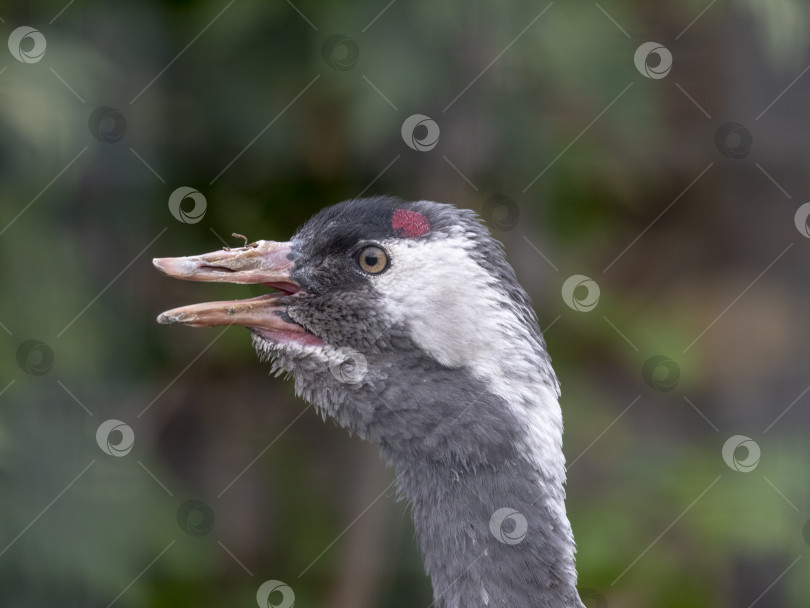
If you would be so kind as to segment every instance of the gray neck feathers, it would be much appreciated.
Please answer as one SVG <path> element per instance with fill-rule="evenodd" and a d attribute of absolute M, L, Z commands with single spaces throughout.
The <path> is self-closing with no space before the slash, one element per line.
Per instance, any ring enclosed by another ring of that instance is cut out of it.
<path fill-rule="evenodd" d="M 503 412 L 508 405 L 491 393 L 478 394 L 481 383 L 469 378 L 465 380 L 466 405 L 479 396 L 466 412 L 450 426 L 437 425 L 417 432 L 418 443 L 393 445 L 381 440 L 382 453 L 395 468 L 400 493 L 411 504 L 416 533 L 427 571 L 433 583 L 435 606 L 442 608 L 502 607 L 517 608 L 582 608 L 576 588 L 573 536 L 564 508 L 564 480 L 554 465 L 545 468 L 530 449 L 531 439 L 521 437 L 534 430 Z M 426 446 L 450 446 L 449 456 L 431 457 Z M 538 402 L 533 407 L 542 408 L 549 404 Z M 434 402 L 431 406 L 442 410 L 442 404 Z"/>
<path fill-rule="evenodd" d="M 528 477 L 518 461 L 456 475 L 441 465 L 399 468 L 398 473 L 399 488 L 412 505 L 415 528 L 426 569 L 433 582 L 435 605 L 442 608 L 501 607 L 516 608 L 580 608 L 581 604 L 576 591 L 572 541 L 568 524 L 556 510 L 547 506 L 547 481 L 535 475 Z"/>

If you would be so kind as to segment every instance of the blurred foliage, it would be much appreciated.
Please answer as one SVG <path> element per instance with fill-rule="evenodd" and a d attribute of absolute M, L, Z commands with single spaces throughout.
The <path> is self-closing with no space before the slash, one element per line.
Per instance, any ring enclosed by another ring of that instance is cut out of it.
<path fill-rule="evenodd" d="M 41 1 L 0 4 L 0 32 L 26 25 L 40 29 L 48 43 L 43 61 L 26 64 L 0 52 L 0 339 L 0 606 L 252 606 L 261 581 L 275 578 L 293 586 L 299 606 L 428 606 L 431 597 L 405 507 L 387 492 L 353 526 L 349 526 L 391 481 L 371 449 L 308 412 L 286 383 L 266 378 L 243 329 L 223 333 L 155 326 L 158 311 L 196 299 L 244 297 L 248 288 L 168 283 L 151 270 L 150 257 L 214 250 L 236 230 L 252 239 L 284 239 L 319 208 L 363 192 L 440 200 L 483 211 L 486 198 L 499 193 L 517 201 L 519 221 L 501 230 L 488 218 L 535 303 L 563 388 L 570 515 L 577 539 L 580 583 L 606 597 L 609 606 L 680 608 L 749 605 L 808 547 L 807 407 L 800 402 L 771 430 L 762 431 L 804 389 L 808 358 L 806 250 L 792 224 L 794 207 L 775 187 L 806 193 L 808 81 L 799 80 L 761 120 L 755 117 L 807 64 L 808 5 L 798 0 L 734 3 L 555 2 L 529 3 L 143 1 L 118 3 Z M 633 52 L 645 40 L 659 40 L 676 56 L 672 73 L 664 80 L 643 79 L 632 63 Z M 578 272 L 595 278 L 602 294 L 597 310 L 584 314 L 566 307 L 559 296 L 563 279 Z M 431 116 L 441 125 L 441 144 L 429 154 L 404 147 L 399 127 L 414 112 Z M 736 473 L 720 458 L 724 441 L 734 433 L 754 436 L 764 454 L 755 472 Z M 754 132 L 754 152 L 740 161 L 727 158 L 714 145 L 717 126 L 739 120 Z M 182 184 L 200 189 L 209 204 L 202 222 L 185 225 L 172 217 L 165 201 Z M 796 607 L 810 594 L 806 565 L 801 561 L 759 604 Z M 96 428 L 113 417 L 135 429 L 135 448 L 123 459 L 98 450 Z M 196 537 L 177 523 L 177 510 L 188 499 L 203 500 L 215 515 L 211 529 Z M 350 37 L 360 48 L 357 64 L 341 71 L 324 60 L 324 44 L 335 33 Z M 680 373 L 673 391 L 657 391 L 641 370 L 656 354 L 672 358 Z M 122 139 L 105 142 L 90 118 L 101 105 L 115 109 L 126 122 Z M 735 298 L 791 239 L 797 246 L 737 304 Z M 684 191 L 709 162 L 713 168 L 681 201 Z M 31 339 L 44 341 L 46 349 L 19 356 Z"/>

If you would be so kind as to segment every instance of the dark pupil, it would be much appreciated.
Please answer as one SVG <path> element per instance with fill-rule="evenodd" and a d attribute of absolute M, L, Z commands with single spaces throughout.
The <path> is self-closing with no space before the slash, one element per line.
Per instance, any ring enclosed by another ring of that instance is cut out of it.
<path fill-rule="evenodd" d="M 373 267 L 377 265 L 378 263 L 378 256 L 374 254 L 367 254 L 365 258 L 365 262 L 369 267 Z"/>

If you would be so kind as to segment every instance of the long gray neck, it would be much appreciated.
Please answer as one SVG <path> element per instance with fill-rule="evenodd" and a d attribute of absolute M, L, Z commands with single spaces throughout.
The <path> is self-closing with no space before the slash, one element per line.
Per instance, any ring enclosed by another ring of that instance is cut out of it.
<path fill-rule="evenodd" d="M 395 469 L 401 495 L 409 501 L 425 567 L 432 580 L 436 608 L 583 608 L 576 591 L 573 538 L 564 505 L 565 466 L 562 451 L 562 423 L 556 381 L 546 355 L 542 358 L 518 336 L 501 341 L 497 356 L 479 356 L 470 367 L 450 367 L 424 354 L 424 350 L 399 335 L 400 347 L 396 354 L 384 353 L 368 358 L 369 367 L 363 383 L 350 390 L 328 392 L 329 381 L 305 382 L 296 375 L 296 389 L 350 430 L 380 445 L 382 454 Z"/>
<path fill-rule="evenodd" d="M 378 413 L 382 426 L 397 425 L 396 442 L 380 440 L 383 455 L 395 467 L 400 493 L 409 501 L 425 567 L 432 580 L 436 608 L 583 608 L 576 590 L 573 535 L 565 512 L 561 417 L 555 389 L 541 381 L 517 383 L 531 388 L 509 403 L 473 376 L 461 376 L 461 371 L 445 371 L 424 375 L 431 388 L 419 393 L 420 384 L 411 384 L 406 391 L 390 395 L 390 402 L 404 404 L 395 415 L 387 408 Z"/>
<path fill-rule="evenodd" d="M 518 457 L 473 470 L 453 471 L 445 462 L 396 467 L 400 489 L 412 505 L 415 528 L 426 569 L 433 582 L 435 606 L 442 608 L 503 607 L 516 608 L 578 608 L 582 606 L 577 592 L 570 525 L 555 496 L 560 489 L 552 487 L 553 481 L 544 477 L 527 460 Z"/>

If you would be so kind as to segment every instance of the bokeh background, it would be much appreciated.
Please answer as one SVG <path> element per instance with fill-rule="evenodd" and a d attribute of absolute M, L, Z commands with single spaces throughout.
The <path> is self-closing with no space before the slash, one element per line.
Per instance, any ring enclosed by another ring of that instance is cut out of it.
<path fill-rule="evenodd" d="M 299 605 L 338 608 L 430 606 L 431 594 L 413 538 L 407 506 L 397 502 L 376 449 L 323 422 L 258 362 L 244 328 L 201 330 L 159 326 L 153 320 L 161 310 L 196 301 L 256 295 L 250 287 L 186 284 L 164 278 L 151 269 L 151 257 L 191 254 L 239 244 L 230 233 L 283 241 L 316 210 L 345 198 L 380 193 L 447 202 L 479 211 L 501 242 L 533 300 L 563 387 L 569 514 L 576 534 L 581 592 L 588 607 L 796 607 L 810 598 L 810 507 L 808 269 L 810 54 L 810 6 L 803 0 L 701 0 L 661 3 L 622 0 L 533 2 L 150 0 L 135 2 L 38 0 L 0 3 L 0 98 L 0 605 L 6 607 L 255 606 L 258 587 L 268 579 L 289 584 Z M 401 126 L 414 113 L 433 120 L 404 135 Z M 200 192 L 196 201 L 169 197 L 181 186 Z M 648 57 L 633 57 L 645 42 L 658 43 Z"/>

